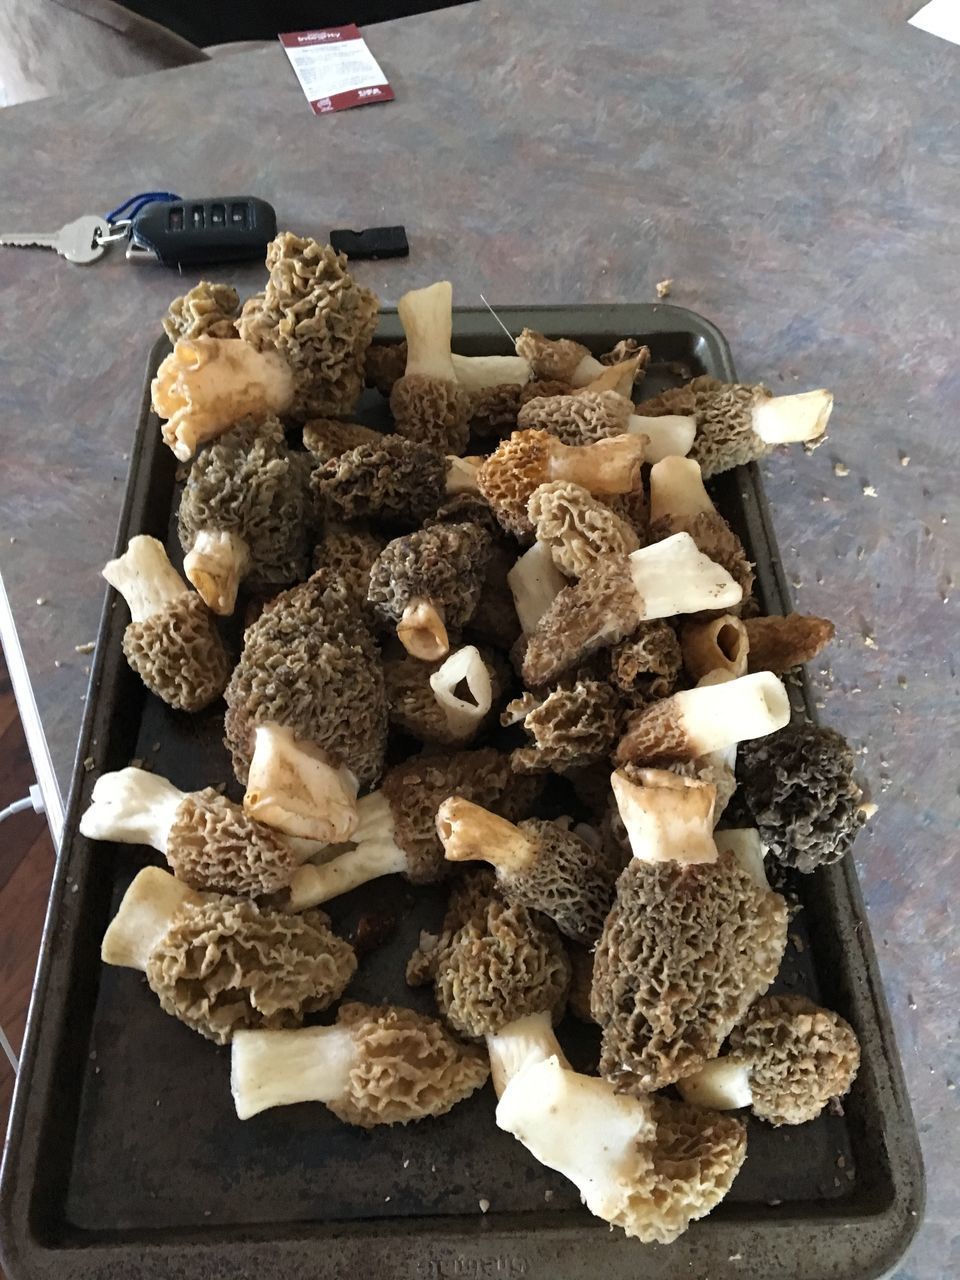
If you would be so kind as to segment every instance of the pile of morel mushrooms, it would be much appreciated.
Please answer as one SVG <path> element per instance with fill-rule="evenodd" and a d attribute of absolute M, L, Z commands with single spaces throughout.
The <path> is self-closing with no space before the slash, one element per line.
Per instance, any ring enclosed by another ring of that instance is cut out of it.
<path fill-rule="evenodd" d="M 174 302 L 164 325 L 174 345 L 152 385 L 164 440 L 188 467 L 177 517 L 183 576 L 156 539 L 137 536 L 103 574 L 130 607 L 123 652 L 150 692 L 187 714 L 224 698 L 224 732 L 243 803 L 225 798 L 220 777 L 189 793 L 135 766 L 99 777 L 80 828 L 90 839 L 152 846 L 167 860 L 137 874 L 103 940 L 103 961 L 142 971 L 164 1010 L 231 1052 L 237 1116 L 313 1099 L 350 1125 L 403 1124 L 444 1113 L 492 1080 L 491 1120 L 578 1187 L 589 1211 L 642 1241 L 670 1242 L 725 1197 L 747 1153 L 746 1109 L 771 1125 L 803 1124 L 852 1087 L 860 1059 L 857 1037 L 843 1018 L 799 995 L 769 995 L 787 946 L 788 904 L 767 879 L 812 872 L 846 854 L 864 817 L 850 748 L 836 732 L 793 719 L 783 676 L 821 651 L 834 629 L 820 617 L 760 617 L 749 554 L 712 501 L 704 480 L 825 430 L 833 398 L 823 389 L 785 396 L 704 377 L 635 404 L 650 352 L 628 337 L 599 358 L 576 342 L 524 330 L 512 355 L 465 357 L 452 352 L 452 286 L 444 281 L 406 294 L 398 306 L 406 342 L 374 344 L 379 303 L 330 248 L 284 233 L 269 246 L 267 289 L 241 305 L 232 288 L 202 283 Z M 396 1007 L 341 1003 L 335 1022 L 304 1021 L 339 1002 L 359 965 L 353 946 L 334 933 L 321 905 L 384 875 L 451 886 L 447 914 L 407 963 L 407 983 L 434 989 L 437 1017 Z M 598 1074 L 576 1072 L 565 1058 L 561 1020 L 568 1009 L 600 1027 Z M 389 399 L 394 429 L 386 434 L 351 420 L 365 383 Z M 216 620 L 259 595 L 237 654 L 228 652 Z"/>

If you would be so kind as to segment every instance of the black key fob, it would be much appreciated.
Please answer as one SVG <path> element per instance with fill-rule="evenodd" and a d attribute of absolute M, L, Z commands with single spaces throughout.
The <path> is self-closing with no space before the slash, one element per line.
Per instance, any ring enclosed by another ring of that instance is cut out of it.
<path fill-rule="evenodd" d="M 193 266 L 264 258 L 268 243 L 277 235 L 276 212 L 269 203 L 249 195 L 169 202 L 154 202 L 145 206 L 132 221 L 126 256 L 129 261 L 158 261 L 166 267 Z"/>
<path fill-rule="evenodd" d="M 352 259 L 377 259 L 406 257 L 410 254 L 405 228 L 401 225 L 371 228 L 360 231 L 343 229 L 330 231 L 330 244 L 338 252 L 342 252 Z"/>

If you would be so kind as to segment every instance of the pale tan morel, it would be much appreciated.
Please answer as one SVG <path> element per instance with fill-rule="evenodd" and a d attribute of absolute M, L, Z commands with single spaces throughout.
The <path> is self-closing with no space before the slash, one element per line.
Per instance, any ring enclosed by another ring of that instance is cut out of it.
<path fill-rule="evenodd" d="M 829 620 L 815 616 L 791 613 L 785 617 L 773 616 L 746 619 L 744 625 L 749 643 L 748 671 L 765 670 L 780 674 L 813 660 L 835 637 L 835 626 Z"/>
<path fill-rule="evenodd" d="M 621 704 L 616 692 L 608 683 L 592 680 L 577 680 L 568 687 L 552 690 L 541 702 L 533 698 L 534 705 L 522 718 L 523 727 L 532 739 L 532 746 L 515 749 L 512 759 L 517 770 L 551 770 L 562 773 L 569 769 L 585 767 L 607 758 L 617 742 L 621 720 Z"/>
<path fill-rule="evenodd" d="M 228 284 L 201 281 L 185 294 L 176 298 L 172 301 L 162 322 L 164 331 L 172 343 L 181 338 L 192 339 L 203 336 L 218 338 L 237 338 L 236 321 L 241 307 L 237 290 Z"/>
<path fill-rule="evenodd" d="M 528 501 L 528 517 L 534 528 L 536 540 L 549 547 L 553 561 L 559 570 L 569 577 L 578 578 L 603 555 L 628 555 L 639 548 L 640 541 L 634 528 L 583 487 L 567 481 L 555 481 L 538 486 Z"/>

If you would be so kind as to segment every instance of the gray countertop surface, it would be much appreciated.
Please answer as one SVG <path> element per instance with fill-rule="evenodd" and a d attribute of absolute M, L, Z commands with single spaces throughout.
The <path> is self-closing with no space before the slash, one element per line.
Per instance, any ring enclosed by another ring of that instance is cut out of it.
<path fill-rule="evenodd" d="M 188 195 L 251 192 L 273 199 L 282 226 L 321 237 L 332 227 L 405 222 L 412 243 L 409 260 L 358 265 L 356 274 L 390 304 L 408 287 L 449 276 L 459 304 L 584 303 L 654 300 L 656 281 L 673 277 L 672 301 L 704 313 L 726 332 L 742 377 L 785 391 L 826 384 L 837 394 L 829 441 L 807 457 L 797 449 L 764 464 L 766 486 L 797 607 L 835 619 L 839 639 L 811 673 L 822 716 L 855 743 L 879 808 L 855 852 L 925 1152 L 929 1187 L 925 1227 L 895 1274 L 899 1280 L 941 1280 L 960 1273 L 957 993 L 957 947 L 949 913 L 960 888 L 958 859 L 960 716 L 956 671 L 960 505 L 953 465 L 960 418 L 960 216 L 960 49 L 904 25 L 919 0 L 809 0 L 805 5 L 615 0 L 585 9 L 571 0 L 537 0 L 515 7 L 486 2 L 370 28 L 369 41 L 396 91 L 396 102 L 314 119 L 279 47 L 122 82 L 99 92 L 0 111 L 0 228 L 55 227 L 82 212 L 101 212 L 136 191 L 162 186 Z M 73 648 L 95 637 L 103 590 L 98 572 L 113 546 L 147 355 L 169 299 L 193 282 L 157 267 L 130 266 L 117 251 L 89 268 L 74 267 L 46 252 L 0 250 L 0 568 L 28 679 L 52 772 L 67 793 L 91 660 Z M 262 283 L 260 267 L 204 272 L 250 293 Z"/>

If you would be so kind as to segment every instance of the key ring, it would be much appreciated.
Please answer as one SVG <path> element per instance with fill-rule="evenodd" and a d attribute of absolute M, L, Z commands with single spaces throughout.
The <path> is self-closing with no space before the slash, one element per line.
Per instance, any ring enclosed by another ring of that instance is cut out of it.
<path fill-rule="evenodd" d="M 105 220 L 111 224 L 123 222 L 128 228 L 135 219 L 137 214 L 149 203 L 160 201 L 168 201 L 173 202 L 181 200 L 180 196 L 173 192 L 157 191 L 147 191 L 133 196 L 105 215 Z"/>

